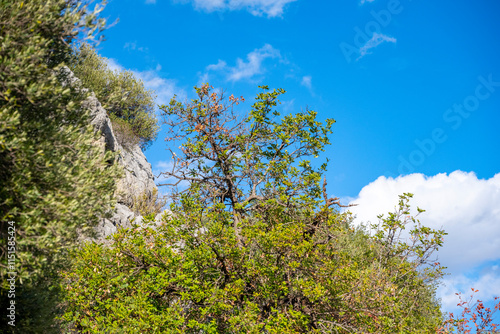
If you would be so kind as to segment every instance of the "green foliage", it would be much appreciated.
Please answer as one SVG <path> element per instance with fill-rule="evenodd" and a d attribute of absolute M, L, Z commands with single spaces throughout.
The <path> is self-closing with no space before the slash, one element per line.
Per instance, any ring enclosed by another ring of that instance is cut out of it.
<path fill-rule="evenodd" d="M 159 128 L 155 113 L 154 92 L 145 88 L 143 82 L 130 71 L 109 70 L 107 59 L 98 55 L 94 49 L 88 44 L 83 44 L 74 51 L 74 56 L 71 63 L 71 69 L 81 81 L 83 86 L 94 92 L 109 114 L 114 125 L 118 125 L 118 138 L 124 147 L 130 147 L 131 144 L 140 143 L 143 150 L 156 139 Z"/>
<path fill-rule="evenodd" d="M 241 230 L 247 244 L 241 248 L 237 244 L 229 213 L 222 211 L 203 217 L 203 209 L 196 200 L 186 197 L 177 212 L 185 212 L 158 229 L 136 227 L 116 234 L 112 249 L 91 243 L 75 256 L 75 271 L 67 273 L 69 310 L 64 317 L 83 332 L 97 333 L 106 330 L 122 330 L 126 333 L 186 332 L 241 333 L 265 332 L 280 333 L 329 332 L 427 333 L 436 328 L 441 318 L 438 305 L 433 301 L 431 291 L 415 271 L 403 277 L 392 267 L 381 262 L 379 258 L 384 249 L 361 231 L 349 229 L 344 217 L 335 213 L 310 236 L 308 220 L 292 220 L 289 214 L 278 213 L 273 221 L 261 220 L 253 224 L 247 224 Z"/>
<path fill-rule="evenodd" d="M 350 215 L 339 213 L 332 205 L 339 205 L 337 198 L 327 198 L 325 186 L 320 187 L 321 173 L 327 166 L 314 169 L 307 157 L 318 155 L 329 142 L 328 137 L 333 120 L 327 120 L 326 126 L 316 120 L 316 113 L 312 111 L 281 117 L 274 109 L 283 90 L 260 93 L 247 118 L 240 121 L 232 113 L 232 106 L 242 100 L 231 96 L 229 105 L 223 105 L 223 97 L 214 93 L 207 84 L 197 90 L 200 98 L 187 105 L 174 101 L 164 108 L 171 129 L 182 142 L 173 170 L 164 174 L 190 183 L 189 189 L 175 195 L 170 215 L 161 226 L 138 226 L 117 232 L 110 247 L 89 243 L 73 255 L 74 267 L 66 272 L 64 286 L 68 307 L 63 319 L 83 333 L 113 332 L 136 333 L 355 333 L 428 333 L 436 330 L 441 320 L 439 307 L 434 298 L 434 280 L 441 276 L 440 267 L 427 265 L 430 253 L 440 245 L 441 231 L 430 231 L 416 224 L 412 234 L 417 242 L 405 243 L 390 236 L 400 232 L 411 220 L 399 219 L 409 210 L 408 195 L 403 195 L 400 210 L 381 223 L 382 231 L 372 236 L 365 230 L 352 227 Z"/>
<path fill-rule="evenodd" d="M 199 98 L 186 105 L 174 99 L 166 106 L 161 106 L 168 133 L 167 142 L 174 140 L 182 140 L 181 149 L 183 156 L 178 158 L 172 151 L 173 170 L 161 173 L 171 179 L 177 180 L 175 184 L 186 181 L 195 186 L 203 202 L 208 206 L 229 202 L 227 206 L 233 213 L 235 221 L 235 234 L 239 235 L 238 228 L 241 220 L 252 211 L 264 212 L 274 205 L 280 205 L 292 208 L 299 208 L 313 206 L 319 204 L 321 174 L 326 168 L 326 164 L 314 169 L 309 158 L 318 156 L 330 142 L 328 136 L 335 121 L 327 118 L 326 124 L 316 121 L 316 111 L 309 110 L 280 118 L 279 112 L 272 109 L 279 104 L 278 97 L 286 92 L 280 89 L 269 92 L 268 86 L 262 86 L 262 92 L 258 94 L 249 115 L 241 121 L 232 109 L 245 99 L 231 96 L 226 99 L 222 93 L 218 94 L 208 85 L 204 85 L 200 88 L 195 87 Z M 191 193 L 191 187 L 185 191 Z"/>
<path fill-rule="evenodd" d="M 97 138 L 85 112 L 79 106 L 85 95 L 63 84 L 65 75 L 61 68 L 72 52 L 68 45 L 76 38 L 89 38 L 103 27 L 104 22 L 97 18 L 100 7 L 90 10 L 80 2 L 63 0 L 35 0 L 31 1 L 1 0 L 0 5 L 0 185 L 1 263 L 0 274 L 2 281 L 0 292 L 2 305 L 7 302 L 8 272 L 15 272 L 17 317 L 15 329 L 23 333 L 48 333 L 55 330 L 51 321 L 56 310 L 57 280 L 57 270 L 67 264 L 67 252 L 74 247 L 77 232 L 84 234 L 110 209 L 113 202 L 114 180 L 119 174 L 116 166 L 109 166 L 114 158 L 95 145 Z M 7 254 L 15 256 L 15 262 L 7 263 Z M 14 329 L 1 327 L 1 331 L 6 332 Z M 5 318 L 1 326 L 6 326 Z"/>

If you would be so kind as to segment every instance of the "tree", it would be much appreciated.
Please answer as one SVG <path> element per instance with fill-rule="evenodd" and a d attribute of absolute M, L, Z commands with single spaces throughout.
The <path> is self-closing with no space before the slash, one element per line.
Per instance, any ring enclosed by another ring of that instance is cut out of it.
<path fill-rule="evenodd" d="M 442 244 L 443 231 L 436 231 L 420 226 L 417 220 L 408 216 L 410 194 L 402 195 L 398 210 L 381 221 L 381 231 L 371 236 L 366 229 L 353 227 L 349 213 L 339 213 L 340 200 L 326 196 L 326 180 L 321 187 L 321 174 L 326 165 L 315 168 L 309 159 L 318 155 L 328 143 L 333 120 L 329 119 L 324 124 L 316 120 L 316 112 L 308 110 L 294 115 L 281 116 L 275 109 L 284 90 L 269 91 L 264 85 L 247 117 L 239 117 L 233 108 L 244 99 L 213 92 L 209 85 L 196 89 L 199 98 L 185 105 L 174 100 L 162 108 L 169 133 L 167 140 L 181 140 L 180 152 L 172 152 L 175 166 L 164 174 L 180 182 L 188 182 L 188 188 L 174 194 L 171 212 L 160 226 L 148 225 L 151 219 L 113 236 L 111 247 L 90 243 L 73 255 L 74 267 L 66 272 L 65 290 L 68 306 L 65 318 L 83 333 L 119 329 L 124 332 L 233 333 L 349 333 L 362 332 L 391 333 L 427 333 L 437 329 L 441 321 L 439 306 L 434 296 L 434 283 L 441 275 L 441 266 L 431 262 L 430 254 Z M 396 236 L 412 223 L 415 242 L 405 243 Z"/>
<path fill-rule="evenodd" d="M 109 70 L 107 59 L 98 55 L 92 46 L 84 43 L 75 48 L 71 63 L 71 69 L 82 82 L 82 86 L 93 91 L 108 113 L 122 145 L 126 148 L 139 143 L 144 150 L 156 139 L 159 128 L 155 112 L 155 97 L 154 92 L 145 88 L 143 81 L 139 79 L 130 71 Z"/>
<path fill-rule="evenodd" d="M 305 158 L 318 155 L 329 142 L 328 135 L 335 120 L 328 118 L 324 126 L 315 119 L 317 113 L 309 110 L 295 115 L 286 115 L 282 121 L 275 121 L 279 114 L 271 109 L 277 105 L 279 96 L 285 92 L 281 88 L 267 93 L 268 87 L 262 86 L 263 92 L 257 95 L 255 103 L 249 116 L 240 121 L 232 108 L 245 100 L 231 95 L 226 105 L 224 93 L 217 94 L 207 85 L 195 89 L 200 98 L 185 106 L 174 99 L 166 106 L 161 107 L 168 133 L 166 141 L 184 140 L 182 148 L 183 157 L 177 157 L 172 150 L 173 166 L 172 170 L 163 172 L 164 176 L 176 179 L 175 185 L 182 181 L 188 181 L 193 187 L 199 194 L 205 206 L 215 206 L 219 203 L 225 203 L 233 214 L 235 225 L 235 232 L 240 243 L 239 225 L 252 212 L 266 212 L 270 206 L 280 205 L 292 210 L 317 204 L 321 189 L 320 185 L 321 171 L 325 171 L 326 165 L 322 165 L 317 171 Z"/>
<path fill-rule="evenodd" d="M 6 278 L 14 278 L 17 319 L 14 325 L 1 328 L 4 333 L 15 329 L 22 333 L 50 332 L 57 299 L 57 271 L 67 263 L 67 252 L 76 245 L 77 232 L 87 235 L 91 228 L 111 207 L 114 201 L 114 183 L 120 172 L 113 164 L 113 157 L 94 144 L 98 138 L 91 125 L 86 111 L 81 109 L 80 102 L 87 96 L 80 91 L 64 84 L 66 80 L 62 67 L 69 61 L 71 52 L 70 44 L 77 38 L 90 38 L 105 26 L 103 21 L 97 17 L 102 7 L 97 4 L 93 11 L 83 2 L 60 0 L 8 1 L 2 0 L 0 6 L 0 204 L 1 261 L 0 272 L 2 279 L 0 294 L 3 306 L 14 297 L 8 297 L 10 285 Z"/>

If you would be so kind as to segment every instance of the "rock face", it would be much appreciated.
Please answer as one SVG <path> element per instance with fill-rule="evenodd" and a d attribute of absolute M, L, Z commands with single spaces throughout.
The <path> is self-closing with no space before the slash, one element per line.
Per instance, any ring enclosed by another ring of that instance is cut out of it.
<path fill-rule="evenodd" d="M 113 215 L 109 218 L 102 218 L 96 229 L 98 241 L 102 241 L 108 236 L 116 232 L 118 227 L 131 227 L 131 221 L 140 223 L 142 218 L 131 210 L 134 198 L 145 194 L 149 196 L 153 193 L 156 187 L 151 165 L 147 160 L 138 144 L 130 147 L 123 147 L 119 142 L 113 130 L 112 123 L 105 110 L 93 93 L 83 102 L 82 107 L 90 112 L 91 122 L 94 127 L 101 135 L 100 139 L 97 145 L 103 146 L 103 149 L 118 152 L 118 163 L 123 167 L 124 173 L 124 177 L 117 182 L 117 204 Z M 78 84 L 79 80 L 67 67 L 62 70 L 66 83 L 72 86 Z"/>
<path fill-rule="evenodd" d="M 104 144 L 106 149 L 115 152 L 119 152 L 119 159 L 118 163 L 122 165 L 125 172 L 125 176 L 118 184 L 119 202 L 131 207 L 133 198 L 145 192 L 151 193 L 156 188 L 151 166 L 144 155 L 138 144 L 131 147 L 123 147 L 118 141 L 113 130 L 112 124 L 108 116 L 106 111 L 94 95 L 92 95 L 83 103 L 83 107 L 90 110 L 91 122 L 94 126 L 102 135 L 101 140 Z"/>
<path fill-rule="evenodd" d="M 138 144 L 131 147 L 123 147 L 118 141 L 113 130 L 112 124 L 108 116 L 106 111 L 94 95 L 92 95 L 84 102 L 83 107 L 90 110 L 92 123 L 96 129 L 101 133 L 101 145 L 104 145 L 106 150 L 110 150 L 114 152 L 118 152 L 118 163 L 123 166 L 124 176 L 117 184 L 117 204 L 115 214 L 110 218 L 103 218 L 97 227 L 97 237 L 102 240 L 109 235 L 115 233 L 118 227 L 131 227 L 131 221 L 140 222 L 142 218 L 134 213 L 131 209 L 134 199 L 143 194 L 151 195 L 156 187 L 151 165 L 147 160 Z"/>

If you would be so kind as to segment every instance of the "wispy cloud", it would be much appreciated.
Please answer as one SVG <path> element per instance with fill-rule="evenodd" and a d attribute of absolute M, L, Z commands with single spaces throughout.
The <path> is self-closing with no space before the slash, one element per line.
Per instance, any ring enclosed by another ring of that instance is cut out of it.
<path fill-rule="evenodd" d="M 246 10 L 255 16 L 262 16 L 264 15 L 270 18 L 282 16 L 285 6 L 290 3 L 297 1 L 298 0 L 174 0 L 174 2 L 185 3 L 191 3 L 195 9 L 209 12 L 218 11 Z M 155 0 L 147 0 L 146 3 L 154 3 Z"/>
<path fill-rule="evenodd" d="M 473 287 L 487 294 L 494 291 L 499 294 L 500 271 L 498 267 L 500 263 L 500 202 L 500 173 L 489 179 L 478 179 L 474 173 L 456 171 L 450 174 L 440 174 L 430 177 L 420 174 L 411 174 L 403 177 L 393 178 L 381 177 L 363 188 L 357 197 L 352 202 L 359 205 L 349 210 L 357 215 L 356 221 L 377 223 L 376 215 L 394 210 L 399 195 L 405 192 L 415 193 L 412 208 L 421 207 L 427 211 L 420 216 L 421 224 L 437 229 L 443 228 L 449 234 L 445 238 L 444 247 L 438 251 L 440 263 L 448 268 L 447 272 L 453 274 L 445 279 L 448 288 L 439 290 L 445 307 L 452 305 L 456 300 L 455 292 L 462 291 Z"/>
<path fill-rule="evenodd" d="M 367 2 L 371 2 L 369 3 L 376 1 L 374 0 L 361 0 L 361 4 L 363 4 Z M 156 0 L 152 0 L 154 1 Z"/>
<path fill-rule="evenodd" d="M 300 84 L 308 89 L 310 94 L 314 97 L 316 95 L 313 89 L 312 80 L 312 76 L 308 75 L 302 77 Z"/>
<path fill-rule="evenodd" d="M 109 58 L 108 60 L 107 58 L 108 68 L 111 69 L 113 71 L 123 71 L 124 69 L 124 67 L 118 63 L 115 59 Z"/>
<path fill-rule="evenodd" d="M 274 49 L 271 45 L 267 44 L 261 48 L 253 51 L 247 55 L 247 60 L 246 62 L 241 59 L 237 59 L 237 66 L 230 68 L 230 74 L 228 78 L 231 81 L 237 81 L 242 79 L 251 78 L 254 76 L 263 72 L 262 62 L 268 58 L 281 58 L 279 50 Z"/>
<path fill-rule="evenodd" d="M 292 100 L 287 100 L 281 101 L 281 106 L 284 112 L 286 113 L 290 113 L 294 110 L 295 106 L 295 99 L 290 99 Z"/>
<path fill-rule="evenodd" d="M 171 161 L 159 161 L 154 164 L 153 171 L 153 173 L 155 177 L 156 184 L 164 182 L 168 180 L 164 175 L 159 175 L 163 172 L 167 171 L 171 171 L 173 167 L 173 162 Z"/>
<path fill-rule="evenodd" d="M 264 73 L 265 69 L 262 63 L 268 58 L 281 60 L 282 58 L 279 50 L 275 49 L 269 44 L 265 44 L 262 48 L 256 49 L 246 55 L 246 61 L 240 58 L 236 59 L 236 64 L 233 66 L 229 66 L 227 62 L 219 59 L 217 64 L 212 64 L 207 66 L 204 73 L 200 76 L 203 83 L 210 80 L 210 73 L 217 73 L 222 74 L 225 78 L 225 80 L 234 82 L 242 80 L 253 80 L 256 76 Z"/>
<path fill-rule="evenodd" d="M 172 172 L 174 167 L 174 163 L 171 159 L 167 161 L 159 161 L 155 163 L 153 169 L 153 173 L 155 177 L 155 182 L 158 186 L 158 184 L 173 184 L 177 183 L 178 179 L 174 177 L 169 177 L 161 173 L 168 172 Z M 189 187 L 189 182 L 184 180 L 177 185 L 177 189 L 181 190 L 185 189 Z M 172 190 L 171 187 L 173 186 L 166 186 L 161 189 L 164 190 Z"/>
<path fill-rule="evenodd" d="M 463 274 L 451 277 L 447 277 L 443 280 L 443 284 L 438 288 L 438 295 L 441 299 L 441 303 L 444 309 L 449 312 L 458 310 L 457 305 L 459 298 L 455 293 L 463 293 L 463 297 L 467 298 L 471 292 L 471 288 L 479 290 L 475 296 L 475 300 L 479 299 L 486 302 L 491 301 L 492 297 L 496 296 L 500 296 L 500 265 L 491 265 L 484 269 L 483 273 L 471 275 L 463 275 Z"/>
<path fill-rule="evenodd" d="M 217 64 L 212 64 L 207 66 L 206 69 L 208 71 L 213 71 L 222 70 L 227 67 L 227 63 L 224 61 L 219 59 Z"/>
<path fill-rule="evenodd" d="M 160 173 L 165 172 L 171 172 L 174 166 L 173 161 L 160 161 L 156 162 L 153 166 L 153 174 L 155 177 L 155 182 L 157 185 L 162 184 L 175 184 L 177 181 L 177 179 L 173 177 L 168 177 Z M 166 186 L 158 187 L 158 189 L 161 195 L 169 197 L 175 189 L 173 186 L 169 186 L 165 185 Z M 189 187 L 189 182 L 185 181 L 181 181 L 177 186 L 177 190 L 181 191 Z"/>
<path fill-rule="evenodd" d="M 181 88 L 177 86 L 177 81 L 173 79 L 163 78 L 157 70 L 150 70 L 148 71 L 133 71 L 134 74 L 143 81 L 146 88 L 154 90 L 157 96 L 156 103 L 160 105 L 164 104 L 168 104 L 173 96 L 177 95 L 178 99 L 182 101 L 186 99 L 187 95 L 185 91 Z"/>
<path fill-rule="evenodd" d="M 307 87 L 310 91 L 312 88 L 312 77 L 310 76 L 303 76 L 301 83 L 301 85 Z"/>
<path fill-rule="evenodd" d="M 375 32 L 370 40 L 369 39 L 365 45 L 361 47 L 359 51 L 360 55 L 357 59 L 358 60 L 366 55 L 370 53 L 369 50 L 374 48 L 384 42 L 396 43 L 397 42 L 396 38 L 390 37 L 386 35 Z"/>
<path fill-rule="evenodd" d="M 135 70 L 131 71 L 135 76 L 143 81 L 144 85 L 147 89 L 154 90 L 157 96 L 156 103 L 160 105 L 169 103 L 174 94 L 178 96 L 179 100 L 183 100 L 186 99 L 187 95 L 184 89 L 178 87 L 176 80 L 163 77 L 160 72 L 162 68 L 160 64 L 158 64 L 154 70 L 139 71 Z M 112 70 L 122 71 L 126 69 L 114 59 L 108 59 L 108 67 Z"/>
<path fill-rule="evenodd" d="M 124 45 L 124 49 L 134 51 L 136 50 L 141 52 L 148 51 L 148 48 L 143 48 L 145 47 L 139 46 L 138 47 L 137 42 L 133 41 L 135 42 L 126 42 Z"/>

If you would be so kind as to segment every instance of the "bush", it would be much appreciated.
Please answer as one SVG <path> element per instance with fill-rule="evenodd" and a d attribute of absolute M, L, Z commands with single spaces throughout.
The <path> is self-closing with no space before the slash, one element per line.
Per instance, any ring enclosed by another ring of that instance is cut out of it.
<path fill-rule="evenodd" d="M 119 119 L 129 124 L 132 132 L 136 138 L 132 140 L 129 129 L 124 127 L 122 122 L 117 131 L 123 130 L 127 133 L 121 135 L 121 138 L 126 138 L 126 143 L 135 142 L 140 142 L 141 148 L 145 149 L 156 139 L 159 128 L 157 119 L 155 113 L 154 92 L 145 88 L 143 82 L 139 79 L 130 71 L 121 71 L 109 69 L 107 59 L 98 55 L 94 49 L 88 44 L 82 44 L 79 48 L 75 48 L 71 64 L 71 68 L 74 73 L 81 81 L 83 86 L 93 91 L 108 113 L 115 122 Z"/>
<path fill-rule="evenodd" d="M 113 115 L 110 115 L 110 120 L 112 124 L 113 130 L 115 137 L 118 142 L 123 148 L 127 150 L 131 150 L 134 146 L 139 144 L 140 140 L 135 133 L 130 123 L 124 120 Z"/>
<path fill-rule="evenodd" d="M 166 332 L 175 333 L 332 333 L 372 332 L 381 333 L 430 333 L 440 325 L 441 317 L 432 286 L 426 284 L 424 276 L 414 269 L 414 263 L 400 259 L 397 249 L 383 244 L 363 231 L 352 227 L 347 216 L 331 211 L 329 219 L 316 228 L 316 232 L 311 235 L 309 218 L 294 220 L 285 212 L 278 212 L 243 226 L 242 234 L 246 239 L 246 246 L 239 248 L 227 213 L 222 212 L 203 215 L 204 209 L 193 199 L 185 198 L 181 207 L 176 208 L 169 224 L 154 228 L 137 227 L 120 231 L 114 236 L 112 248 L 96 244 L 88 244 L 74 256 L 75 268 L 66 273 L 66 290 L 69 306 L 64 318 L 85 334 L 119 330 L 125 333 L 151 333 Z"/>
<path fill-rule="evenodd" d="M 152 194 L 146 191 L 132 199 L 133 201 L 132 208 L 133 212 L 144 217 L 151 215 L 154 217 L 159 214 L 163 212 L 167 201 L 166 197 L 160 196 L 157 188 L 154 188 Z"/>
<path fill-rule="evenodd" d="M 91 37 L 94 31 L 103 27 L 104 22 L 97 19 L 100 8 L 90 10 L 80 2 L 63 0 L 43 1 L 0 0 L 0 191 L 1 259 L 0 274 L 2 281 L 0 292 L 2 307 L 10 301 L 8 279 L 15 272 L 15 286 L 16 318 L 15 327 L 6 325 L 5 317 L 0 325 L 0 331 L 6 333 L 15 330 L 21 333 L 49 333 L 57 330 L 53 318 L 58 302 L 58 270 L 66 266 L 68 253 L 76 244 L 77 232 L 83 233 L 90 232 L 92 227 L 112 207 L 115 181 L 119 174 L 117 167 L 108 165 L 113 159 L 112 154 L 103 152 L 93 144 L 97 139 L 86 112 L 79 107 L 84 95 L 60 82 L 64 80 L 61 68 L 70 58 L 71 51 L 69 44 L 78 37 Z"/>

